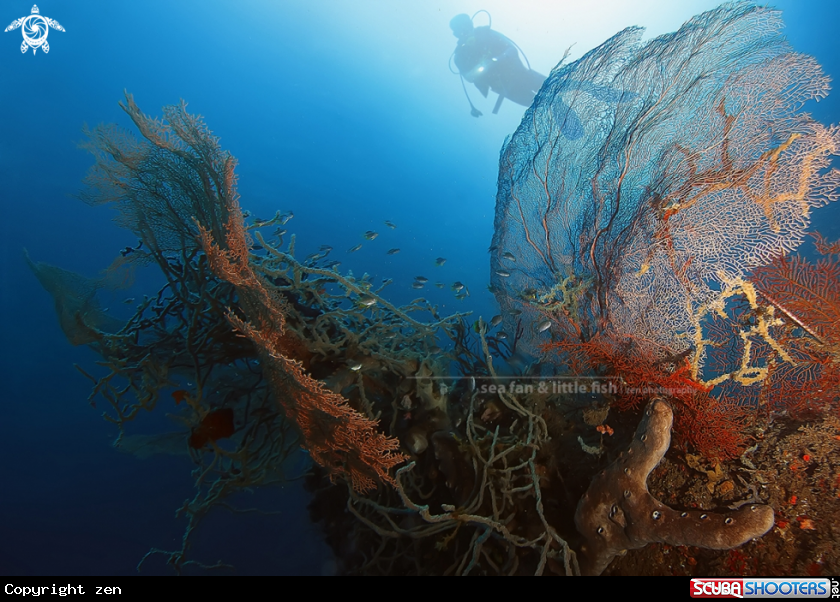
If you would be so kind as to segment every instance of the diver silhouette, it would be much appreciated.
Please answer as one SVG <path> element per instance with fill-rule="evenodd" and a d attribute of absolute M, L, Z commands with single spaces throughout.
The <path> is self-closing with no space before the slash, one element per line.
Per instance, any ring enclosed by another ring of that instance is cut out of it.
<path fill-rule="evenodd" d="M 483 11 L 490 17 L 488 11 L 482 10 L 474 14 L 472 18 L 466 14 L 458 14 L 450 20 L 450 27 L 458 40 L 457 46 L 450 58 L 450 70 L 460 75 L 464 91 L 471 108 L 471 115 L 478 118 L 483 114 L 473 105 L 463 80 L 474 84 L 485 98 L 491 90 L 499 95 L 492 112 L 496 114 L 505 98 L 526 107 L 530 105 L 546 77 L 531 69 L 526 56 L 527 68 L 520 60 L 519 55 L 521 51 L 515 43 L 504 35 L 491 29 L 491 25 L 474 27 L 473 18 Z M 451 70 L 453 61 L 458 71 Z"/>

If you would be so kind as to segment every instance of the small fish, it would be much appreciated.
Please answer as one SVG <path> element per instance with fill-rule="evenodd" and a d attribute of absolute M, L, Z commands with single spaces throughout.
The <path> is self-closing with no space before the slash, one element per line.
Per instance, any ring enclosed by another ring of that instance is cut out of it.
<path fill-rule="evenodd" d="M 258 244 L 255 244 L 250 247 L 251 252 L 252 251 L 260 251 L 265 249 L 260 245 Z"/>
<path fill-rule="evenodd" d="M 274 234 L 275 236 L 280 237 L 281 237 L 287 233 L 287 229 L 281 228 L 280 229 L 279 227 L 275 229 Z"/>
<path fill-rule="evenodd" d="M 294 217 L 294 213 L 290 211 L 286 213 L 279 216 L 278 220 L 281 225 L 285 225 L 286 223 Z"/>
<path fill-rule="evenodd" d="M 446 263 L 447 259 L 443 257 L 439 257 L 435 259 L 435 264 L 437 267 L 441 267 Z"/>
<path fill-rule="evenodd" d="M 524 300 L 535 301 L 537 297 L 537 290 L 533 288 L 527 288 L 522 291 L 521 296 Z"/>
<path fill-rule="evenodd" d="M 501 256 L 506 260 L 515 262 L 516 260 L 515 256 L 511 253 L 510 252 L 506 252 Z"/>
<path fill-rule="evenodd" d="M 353 253 L 361 249 L 362 248 L 362 244 L 359 244 L 355 246 L 349 249 L 348 249 L 347 253 Z"/>
<path fill-rule="evenodd" d="M 537 328 L 537 333 L 541 333 L 549 329 L 551 325 L 551 321 L 547 319 L 538 323 Z"/>
<path fill-rule="evenodd" d="M 328 253 L 332 251 L 333 249 L 333 247 L 328 245 L 321 245 L 321 247 L 319 249 L 321 252 Z"/>
<path fill-rule="evenodd" d="M 432 346 L 429 350 L 430 354 L 436 355 L 441 353 L 444 350 L 440 347 L 435 345 L 436 346 Z"/>
<path fill-rule="evenodd" d="M 488 253 L 491 253 L 497 250 L 498 248 L 498 246 L 497 245 L 493 245 L 488 248 Z"/>
<path fill-rule="evenodd" d="M 423 289 L 425 285 L 423 282 L 417 281 L 413 283 L 412 284 L 412 288 L 417 289 Z"/>
<path fill-rule="evenodd" d="M 363 238 L 367 240 L 371 241 L 378 237 L 378 233 L 374 231 L 368 231 L 363 234 Z"/>
<path fill-rule="evenodd" d="M 495 315 L 490 321 L 490 326 L 493 327 L 497 326 L 501 323 L 503 319 L 501 315 Z"/>
<path fill-rule="evenodd" d="M 426 277 L 420 276 L 416 276 L 415 279 L 416 281 L 424 284 L 428 282 L 428 280 Z"/>
<path fill-rule="evenodd" d="M 510 277 L 511 274 L 509 272 L 502 270 L 497 270 L 495 273 L 500 276 L 506 278 Z"/>
<path fill-rule="evenodd" d="M 437 288 L 441 289 L 445 288 L 445 284 L 441 282 L 436 282 L 435 285 Z"/>
<path fill-rule="evenodd" d="M 332 260 L 330 261 L 325 263 L 323 266 L 324 269 L 331 269 L 340 265 L 341 263 L 342 262 L 336 260 Z"/>
<path fill-rule="evenodd" d="M 388 220 L 385 220 L 384 223 L 387 227 L 392 229 L 396 229 L 397 226 L 395 224 Z"/>
<path fill-rule="evenodd" d="M 462 301 L 469 296 L 469 294 L 466 290 L 466 288 L 463 292 L 455 294 L 455 297 L 457 300 Z"/>
<path fill-rule="evenodd" d="M 596 426 L 596 431 L 602 434 L 607 434 L 605 435 L 612 436 L 614 433 L 614 429 L 613 429 L 608 425 L 602 425 L 604 424 Z"/>
<path fill-rule="evenodd" d="M 492 294 L 494 294 L 502 292 L 502 289 L 492 284 L 491 284 L 487 286 L 487 290 Z"/>
<path fill-rule="evenodd" d="M 392 255 L 396 254 L 400 252 L 400 249 L 398 248 L 393 248 L 387 251 L 387 255 Z"/>
<path fill-rule="evenodd" d="M 458 292 L 459 292 L 465 288 L 465 285 L 459 281 L 456 281 L 451 287 L 453 291 Z"/>
<path fill-rule="evenodd" d="M 328 253 L 316 252 L 310 254 L 306 257 L 304 261 L 307 262 L 313 262 L 323 258 L 326 257 Z"/>
<path fill-rule="evenodd" d="M 522 314 L 522 311 L 518 309 L 512 309 L 508 312 L 510 316 L 515 317 L 516 317 Z"/>
<path fill-rule="evenodd" d="M 354 361 L 347 364 L 349 369 L 353 371 L 357 371 L 361 370 L 362 366 L 362 362 Z"/>
<path fill-rule="evenodd" d="M 499 331 L 496 335 L 496 338 L 502 340 L 506 339 L 507 338 L 507 334 L 503 331 Z"/>
<path fill-rule="evenodd" d="M 367 295 L 359 298 L 358 302 L 362 305 L 366 307 L 370 307 L 376 304 L 377 302 L 376 298 Z"/>
<path fill-rule="evenodd" d="M 127 298 L 122 302 L 125 304 L 130 304 L 134 303 L 135 299 L 133 298 Z"/>

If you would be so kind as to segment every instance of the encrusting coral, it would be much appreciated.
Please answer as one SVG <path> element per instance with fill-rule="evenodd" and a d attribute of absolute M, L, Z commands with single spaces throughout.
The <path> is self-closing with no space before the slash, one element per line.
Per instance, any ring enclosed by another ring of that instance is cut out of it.
<path fill-rule="evenodd" d="M 657 398 L 649 403 L 628 450 L 607 468 L 595 477 L 579 503 L 575 516 L 575 524 L 585 540 L 578 557 L 582 574 L 600 575 L 616 555 L 656 542 L 716 549 L 731 549 L 763 535 L 774 525 L 774 512 L 769 506 L 750 504 L 731 512 L 721 513 L 673 510 L 652 496 L 647 487 L 648 475 L 659 463 L 670 446 L 673 412 L 667 401 Z"/>

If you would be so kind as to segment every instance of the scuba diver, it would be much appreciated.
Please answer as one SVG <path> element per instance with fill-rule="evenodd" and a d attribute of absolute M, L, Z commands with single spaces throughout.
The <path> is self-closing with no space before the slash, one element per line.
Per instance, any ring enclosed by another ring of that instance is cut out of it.
<path fill-rule="evenodd" d="M 459 43 L 450 58 L 450 70 L 460 75 L 464 91 L 471 108 L 471 115 L 478 118 L 483 114 L 473 105 L 463 80 L 474 84 L 485 98 L 491 90 L 499 95 L 492 112 L 496 114 L 505 98 L 526 107 L 530 106 L 536 93 L 546 78 L 541 74 L 531 69 L 526 56 L 527 68 L 519 59 L 520 48 L 511 40 L 502 34 L 491 29 L 490 24 L 486 26 L 474 27 L 473 18 L 478 14 L 485 11 L 478 11 L 472 18 L 466 14 L 459 14 L 451 19 L 450 26 Z M 452 60 L 459 71 L 452 70 Z"/>

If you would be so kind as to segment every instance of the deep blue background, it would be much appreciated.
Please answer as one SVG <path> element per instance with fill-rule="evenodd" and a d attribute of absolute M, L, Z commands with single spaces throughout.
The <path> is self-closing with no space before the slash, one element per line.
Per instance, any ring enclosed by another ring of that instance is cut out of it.
<path fill-rule="evenodd" d="M 461 304 L 448 289 L 426 291 L 443 312 L 471 309 L 487 317 L 497 312 L 486 287 L 489 272 L 486 251 L 492 231 L 498 153 L 505 135 L 514 130 L 525 109 L 506 102 L 498 116 L 489 115 L 493 103 L 470 93 L 486 116 L 471 119 L 459 82 L 445 67 L 455 43 L 447 27 L 450 16 L 483 7 L 475 2 L 163 2 L 48 1 L 38 4 L 42 14 L 58 20 L 68 31 L 50 33 L 51 53 L 20 54 L 20 31 L 0 33 L 0 419 L 0 574 L 129 574 L 149 547 L 177 548 L 184 524 L 173 513 L 192 493 L 189 462 L 168 457 L 139 460 L 111 449 L 114 432 L 86 402 L 90 387 L 71 365 L 91 366 L 96 358 L 87 349 L 70 347 L 59 330 L 51 301 L 21 260 L 24 246 L 32 257 L 95 277 L 122 247 L 137 242 L 112 224 L 109 209 L 93 209 L 73 199 L 92 158 L 77 148 L 83 123 L 114 122 L 131 125 L 116 103 L 127 88 L 145 112 L 158 115 L 161 106 L 186 99 L 238 159 L 242 205 L 258 216 L 270 216 L 277 208 L 296 212 L 288 227 L 298 235 L 299 256 L 330 243 L 346 269 L 396 278 L 390 299 L 401 304 L 417 296 L 409 282 L 418 274 L 450 284 L 457 279 L 468 284 L 473 296 Z M 331 573 L 330 554 L 305 516 L 306 495 L 291 485 L 243 500 L 244 505 L 283 510 L 272 517 L 210 515 L 198 536 L 193 557 L 209 562 L 221 559 L 236 565 L 238 573 Z M 795 49 L 816 56 L 828 74 L 840 74 L 836 37 L 840 11 L 835 1 L 779 1 Z M 575 39 L 553 39 L 554 21 L 533 1 L 530 7 L 493 26 L 541 52 L 530 58 L 535 67 L 546 74 Z M 27 2 L 0 0 L 0 28 L 31 11 Z M 824 123 L 840 123 L 838 95 L 809 108 Z M 814 216 L 829 239 L 840 236 L 836 221 L 828 212 Z M 352 256 L 345 253 L 370 228 L 381 234 Z M 568 8 L 561 26 L 574 30 L 572 3 L 544 3 Z M 648 25 L 651 1 L 637 20 L 619 25 Z M 160 560 L 152 560 L 143 572 L 167 573 Z M 516 38 L 535 22 L 542 33 Z M 438 255 L 449 258 L 443 269 L 432 266 Z M 590 33 L 602 41 L 618 29 Z M 395 231 L 382 226 L 385 218 L 399 225 Z M 129 311 L 116 300 L 115 315 Z M 571 60 L 589 49 L 576 46 Z M 402 248 L 398 255 L 384 255 L 392 247 Z"/>

